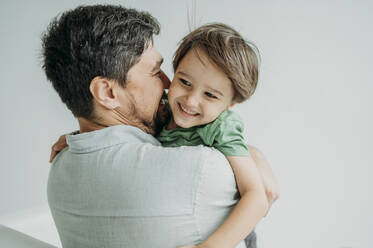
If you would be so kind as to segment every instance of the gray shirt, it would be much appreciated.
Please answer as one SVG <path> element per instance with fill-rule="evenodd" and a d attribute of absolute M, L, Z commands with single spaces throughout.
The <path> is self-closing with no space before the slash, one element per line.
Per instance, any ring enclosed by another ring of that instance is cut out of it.
<path fill-rule="evenodd" d="M 49 176 L 48 187 L 48 201 L 63 247 L 118 247 L 145 248 L 149 247 L 172 248 L 183 245 L 200 243 L 222 223 L 238 201 L 238 192 L 232 170 L 226 158 L 218 151 L 212 148 L 202 146 L 188 147 L 165 148 L 152 136 L 135 127 L 124 125 L 118 125 L 96 131 L 75 135 L 67 135 L 67 142 L 69 147 L 60 152 L 54 160 Z M 242 242 L 238 247 L 245 247 Z"/>

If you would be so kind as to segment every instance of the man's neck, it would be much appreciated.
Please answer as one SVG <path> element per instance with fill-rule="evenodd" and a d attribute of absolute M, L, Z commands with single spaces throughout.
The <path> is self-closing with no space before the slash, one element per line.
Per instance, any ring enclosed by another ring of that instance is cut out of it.
<path fill-rule="evenodd" d="M 89 132 L 98 130 L 112 126 L 121 125 L 121 124 L 128 125 L 136 127 L 149 134 L 154 135 L 154 130 L 151 128 L 146 126 L 142 123 L 134 118 L 133 117 L 134 121 L 127 117 L 126 119 L 124 115 L 120 115 L 116 116 L 114 113 L 114 118 L 109 118 L 104 120 L 103 118 L 95 120 L 96 119 L 89 120 L 85 118 L 78 118 L 78 122 L 80 127 L 80 133 Z"/>
<path fill-rule="evenodd" d="M 104 125 L 106 124 L 99 123 L 83 118 L 78 118 L 78 122 L 80 127 L 80 133 L 89 132 L 99 130 L 107 127 L 110 125 Z"/>

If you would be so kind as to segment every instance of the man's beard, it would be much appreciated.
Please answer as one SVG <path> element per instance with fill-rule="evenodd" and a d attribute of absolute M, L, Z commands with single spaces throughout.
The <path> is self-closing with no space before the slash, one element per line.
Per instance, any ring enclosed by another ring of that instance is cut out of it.
<path fill-rule="evenodd" d="M 136 109 L 136 105 L 133 105 L 134 109 L 133 116 L 134 114 L 135 119 L 139 120 L 142 126 L 145 127 L 144 131 L 154 136 L 157 136 L 162 130 L 165 125 L 170 121 L 171 115 L 170 111 L 164 110 L 162 105 L 161 108 L 163 110 L 158 110 L 153 116 L 152 118 L 147 120 L 143 118 L 141 118 L 141 112 Z"/>
<path fill-rule="evenodd" d="M 117 116 L 117 120 L 124 124 L 134 126 L 139 128 L 145 132 L 154 136 L 156 136 L 162 129 L 165 124 L 167 124 L 170 119 L 171 115 L 169 111 L 165 112 L 157 111 L 154 115 L 150 117 L 146 117 L 144 113 L 137 107 L 138 105 L 133 97 L 129 97 L 131 98 L 127 104 L 128 107 L 124 111 L 122 108 L 118 107 L 113 110 Z"/>
<path fill-rule="evenodd" d="M 149 134 L 154 135 L 156 131 L 156 125 L 155 116 L 149 119 L 144 118 L 141 112 L 135 107 L 136 106 L 132 104 L 125 110 L 121 109 L 123 108 L 117 107 L 113 109 L 113 110 L 116 116 L 116 119 L 123 124 L 132 126 L 140 128 L 140 129 Z"/>

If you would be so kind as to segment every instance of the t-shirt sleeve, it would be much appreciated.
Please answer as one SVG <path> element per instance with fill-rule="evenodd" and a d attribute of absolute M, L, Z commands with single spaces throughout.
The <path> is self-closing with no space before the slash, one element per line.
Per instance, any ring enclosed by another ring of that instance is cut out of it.
<path fill-rule="evenodd" d="M 205 126 L 198 129 L 197 131 L 205 144 L 209 146 L 213 146 L 226 156 L 250 156 L 248 149 L 243 137 L 244 125 L 241 119 L 238 115 L 231 111 L 227 110 L 220 115 L 214 122 L 210 123 Z"/>

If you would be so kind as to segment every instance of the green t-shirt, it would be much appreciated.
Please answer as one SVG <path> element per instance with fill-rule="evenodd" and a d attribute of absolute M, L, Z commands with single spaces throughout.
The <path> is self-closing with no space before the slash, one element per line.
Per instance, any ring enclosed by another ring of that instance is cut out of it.
<path fill-rule="evenodd" d="M 203 144 L 207 146 L 211 146 L 216 148 L 226 156 L 250 156 L 247 146 L 244 141 L 243 132 L 244 126 L 242 121 L 238 115 L 231 111 L 227 110 L 220 114 L 220 116 L 214 121 L 205 125 L 197 126 L 189 128 L 178 128 L 167 130 L 164 128 L 156 138 L 161 142 L 163 146 L 167 147 L 190 146 L 194 146 Z"/>

